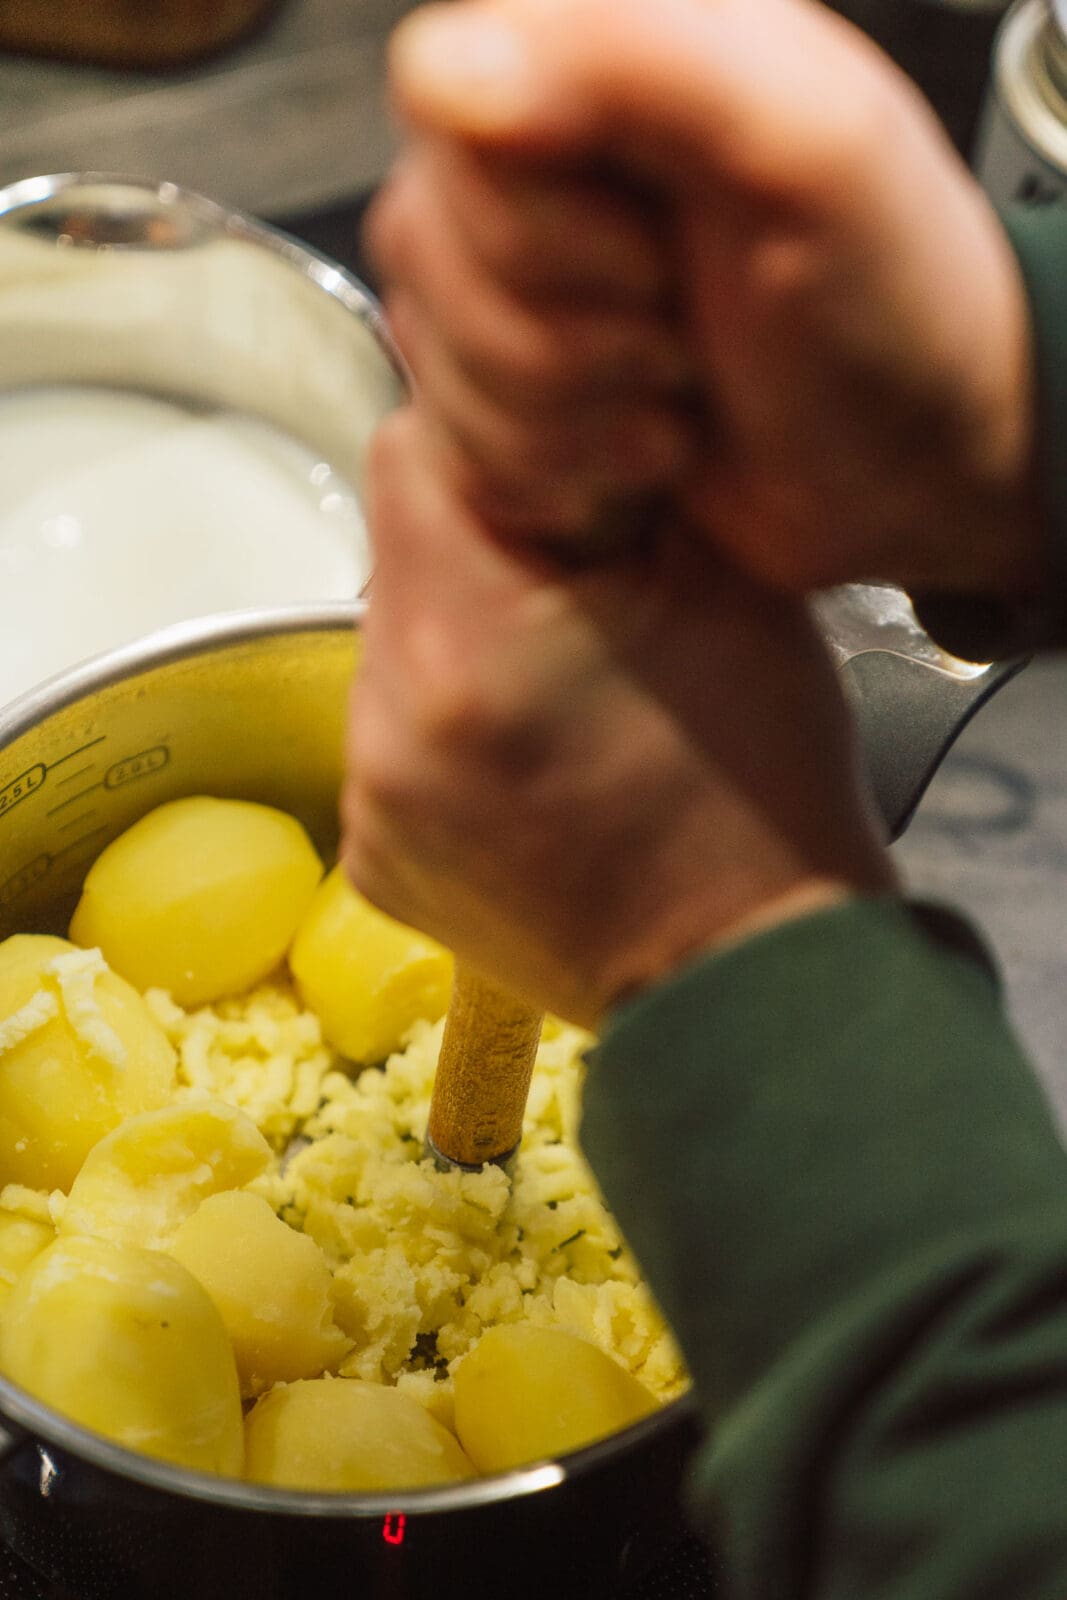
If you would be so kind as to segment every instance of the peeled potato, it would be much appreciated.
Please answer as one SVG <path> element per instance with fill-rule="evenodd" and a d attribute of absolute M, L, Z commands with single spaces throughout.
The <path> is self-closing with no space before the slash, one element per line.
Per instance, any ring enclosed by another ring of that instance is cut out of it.
<path fill-rule="evenodd" d="M 78 946 L 98 946 L 114 969 L 141 990 L 162 987 L 183 1007 L 195 1006 L 244 991 L 267 976 L 282 959 L 322 873 L 322 865 L 302 826 L 293 818 L 271 807 L 241 801 L 191 796 L 158 807 L 106 847 L 89 870 L 69 930 Z"/>
<path fill-rule="evenodd" d="M 265 1170 L 271 1149 L 250 1118 L 222 1101 L 172 1105 L 128 1120 L 94 1147 L 73 1184 L 61 1219 L 60 1233 L 95 1236 L 115 1243 L 157 1249 L 165 1247 L 181 1224 L 212 1194 L 242 1186 Z"/>
<path fill-rule="evenodd" d="M 354 1492 L 400 1489 L 465 1480 L 476 1474 L 456 1439 L 415 1401 L 391 1388 L 354 1379 L 320 1378 L 277 1387 L 258 1401 L 245 1421 L 246 1477 L 254 1481 L 297 1489 Z"/>
<path fill-rule="evenodd" d="M 357 1062 L 379 1062 L 397 1049 L 413 1023 L 420 1019 L 437 1020 L 448 1007 L 454 961 L 450 953 L 430 939 L 384 915 L 355 891 L 339 865 L 323 880 L 297 930 L 288 960 L 305 1004 L 319 1016 L 325 1037 L 338 1052 Z"/>
<path fill-rule="evenodd" d="M 319 1245 L 280 1220 L 263 1197 L 234 1190 L 209 1197 L 177 1231 L 168 1249 L 208 1291 L 219 1312 L 233 1345 L 243 1397 L 254 1397 L 279 1381 L 316 1377 L 340 1360 L 351 1344 L 334 1322 L 330 1272 Z"/>
<path fill-rule="evenodd" d="M 9 1296 L 0 1325 L 0 1370 L 21 1387 L 71 1419 L 131 1449 L 189 1467 L 232 1475 L 241 1472 L 243 1452 L 241 1408 L 235 1367 L 225 1329 L 206 1292 L 180 1264 L 159 1253 L 118 1247 L 98 1239 L 60 1239 L 30 1263 Z"/>
<path fill-rule="evenodd" d="M 14 935 L 0 944 L 0 1185 L 14 1181 L 35 1188 L 69 1188 L 90 1149 L 125 1117 L 163 1105 L 170 1098 L 175 1072 L 174 1050 L 142 999 L 126 981 L 107 969 L 98 953 L 82 950 L 62 939 L 43 935 Z"/>
<path fill-rule="evenodd" d="M 14 1285 L 31 1261 L 55 1240 L 55 1228 L 47 1223 L 11 1213 L 0 1213 L 0 1307 L 6 1301 Z"/>
<path fill-rule="evenodd" d="M 489 1328 L 456 1369 L 454 1381 L 456 1432 L 469 1458 L 482 1473 L 503 1471 L 534 1460 L 552 1459 L 612 1433 L 656 1409 L 658 1403 L 648 1390 L 598 1347 L 570 1333 L 522 1324 L 506 1324 Z"/>

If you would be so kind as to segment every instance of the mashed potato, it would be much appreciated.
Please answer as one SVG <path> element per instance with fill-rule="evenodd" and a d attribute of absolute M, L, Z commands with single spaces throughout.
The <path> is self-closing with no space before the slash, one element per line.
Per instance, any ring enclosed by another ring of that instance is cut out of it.
<path fill-rule="evenodd" d="M 519 1151 L 510 1170 L 440 1171 L 423 1148 L 452 972 L 451 954 L 372 908 L 336 870 L 328 875 L 297 820 L 250 802 L 196 796 L 163 804 L 110 844 L 89 871 L 68 940 L 16 934 L 0 946 L 0 1371 L 46 1403 L 128 1446 L 192 1467 L 290 1487 L 335 1491 L 453 1481 L 562 1453 L 627 1426 L 687 1386 L 681 1358 L 576 1144 L 587 1034 L 550 1020 L 540 1043 Z"/>
<path fill-rule="evenodd" d="M 453 1369 L 489 1326 L 521 1320 L 578 1334 L 611 1354 L 663 1401 L 678 1395 L 688 1383 L 678 1351 L 576 1144 L 587 1034 L 549 1021 L 538 1054 L 521 1145 L 510 1179 L 493 1166 L 479 1173 L 441 1172 L 421 1153 L 443 1022 L 415 1024 L 405 1049 L 354 1077 L 323 1042 L 317 1017 L 301 1006 L 289 982 L 279 979 L 238 998 L 186 1012 L 160 991 L 148 991 L 148 1004 L 178 1054 L 178 1099 L 223 1099 L 247 1113 L 278 1152 L 269 1170 L 252 1184 L 287 1223 L 315 1239 L 332 1268 L 336 1321 L 354 1344 L 340 1374 L 399 1386 L 448 1424 L 451 1416 Z"/>

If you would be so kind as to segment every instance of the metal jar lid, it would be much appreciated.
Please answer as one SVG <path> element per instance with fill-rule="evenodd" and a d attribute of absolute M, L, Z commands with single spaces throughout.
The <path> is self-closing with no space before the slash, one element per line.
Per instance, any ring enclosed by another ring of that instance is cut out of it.
<path fill-rule="evenodd" d="M 1067 0 L 1016 0 L 1001 25 L 994 50 L 993 71 L 996 98 L 1027 145 L 1053 170 L 1067 176 Z"/>

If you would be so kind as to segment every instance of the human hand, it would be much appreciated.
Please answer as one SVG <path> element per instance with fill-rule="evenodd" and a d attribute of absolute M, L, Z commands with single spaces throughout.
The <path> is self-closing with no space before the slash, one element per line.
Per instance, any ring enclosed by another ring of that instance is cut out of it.
<path fill-rule="evenodd" d="M 343 803 L 345 864 L 358 887 L 388 912 L 423 929 L 533 1002 L 585 1024 L 702 950 L 850 894 L 891 888 L 892 877 L 856 782 L 849 722 L 832 668 L 800 601 L 760 590 L 681 523 L 665 529 L 654 551 L 642 557 L 567 571 L 518 541 L 503 541 L 462 502 L 430 447 L 431 423 L 421 406 L 388 418 L 371 448 L 368 513 L 377 560 L 349 726 L 348 775 Z"/>
<path fill-rule="evenodd" d="M 631 492 L 684 481 L 691 520 L 744 571 L 794 592 L 873 576 L 931 588 L 1024 591 L 1040 578 L 1039 531 L 1032 495 L 1032 381 L 1026 303 L 1013 258 L 994 214 L 914 88 L 862 34 L 807 0 L 475 0 L 423 9 L 401 26 L 393 46 L 393 95 L 413 138 L 369 230 L 399 335 L 434 417 L 437 456 L 466 500 L 508 532 L 569 533 L 587 527 L 613 485 Z"/>

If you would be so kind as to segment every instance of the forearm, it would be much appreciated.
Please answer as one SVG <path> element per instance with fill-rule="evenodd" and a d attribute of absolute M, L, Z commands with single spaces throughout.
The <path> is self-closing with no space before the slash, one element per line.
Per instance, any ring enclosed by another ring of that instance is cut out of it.
<path fill-rule="evenodd" d="M 934 949 L 895 904 L 860 901 L 761 936 L 685 973 L 614 1020 L 589 1074 L 584 1141 L 601 1180 L 684 1346 L 711 1435 L 694 1484 L 699 1514 L 720 1536 L 744 1600 L 855 1600 L 879 1594 L 898 1600 L 1060 1599 L 1067 1588 L 1062 1437 L 1067 1424 L 1067 1282 L 1067 1165 L 1045 1104 L 1005 1024 L 991 983 L 969 960 Z"/>

